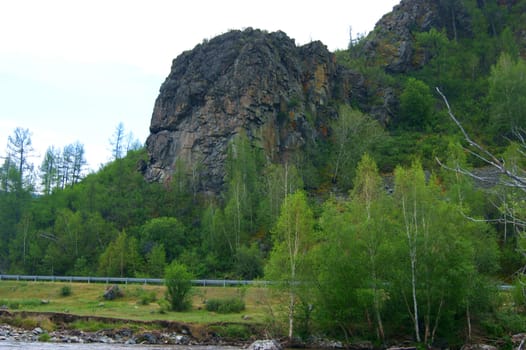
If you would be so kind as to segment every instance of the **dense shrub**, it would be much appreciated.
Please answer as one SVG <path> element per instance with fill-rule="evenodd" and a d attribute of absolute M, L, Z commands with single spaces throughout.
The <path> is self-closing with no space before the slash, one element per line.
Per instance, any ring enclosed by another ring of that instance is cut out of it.
<path fill-rule="evenodd" d="M 142 305 L 148 305 L 153 302 L 157 302 L 157 295 L 155 290 L 147 290 L 141 287 L 137 287 L 132 291 L 131 295 L 136 298 L 137 298 L 137 304 Z"/>
<path fill-rule="evenodd" d="M 173 311 L 183 311 L 188 310 L 191 306 L 191 301 L 190 299 L 192 286 L 191 281 L 193 278 L 192 274 L 189 272 L 186 266 L 177 262 L 174 262 L 165 268 L 165 283 L 167 288 L 166 299 L 170 304 Z"/>
<path fill-rule="evenodd" d="M 222 313 L 237 313 L 245 310 L 245 302 L 239 298 L 229 298 L 225 299 L 211 299 L 206 302 L 206 310 L 208 311 Z"/>
<path fill-rule="evenodd" d="M 61 287 L 60 291 L 60 295 L 64 297 L 69 296 L 73 293 L 72 292 L 71 286 L 67 285 L 66 285 L 62 287 Z"/>
<path fill-rule="evenodd" d="M 251 335 L 251 331 L 246 325 L 236 324 L 228 324 L 224 325 L 217 325 L 210 328 L 221 337 L 227 338 L 242 339 L 249 339 Z"/>

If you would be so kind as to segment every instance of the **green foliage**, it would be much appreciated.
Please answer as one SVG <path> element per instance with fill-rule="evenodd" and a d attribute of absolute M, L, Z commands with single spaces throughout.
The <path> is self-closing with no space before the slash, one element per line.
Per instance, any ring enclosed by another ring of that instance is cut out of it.
<path fill-rule="evenodd" d="M 423 61 L 428 64 L 426 65 L 433 73 L 438 82 L 442 82 L 443 80 L 444 71 L 448 68 L 446 64 L 446 59 L 448 52 L 449 41 L 445 32 L 446 31 L 439 31 L 432 27 L 428 32 L 415 33 L 416 43 L 418 48 L 423 51 Z"/>
<path fill-rule="evenodd" d="M 298 191 L 293 194 L 286 197 L 281 209 L 281 213 L 276 224 L 273 234 L 274 247 L 267 265 L 266 276 L 271 280 L 287 282 L 288 287 L 293 288 L 295 283 L 308 269 L 304 258 L 313 237 L 314 220 L 312 211 L 309 206 L 305 192 Z"/>
<path fill-rule="evenodd" d="M 253 280 L 262 276 L 263 274 L 263 259 L 262 254 L 257 244 L 253 243 L 250 247 L 242 246 L 237 250 L 235 258 L 235 263 L 233 269 L 234 275 L 241 279 Z"/>
<path fill-rule="evenodd" d="M 120 277 L 131 276 L 135 276 L 136 273 L 141 270 L 143 262 L 138 250 L 138 243 L 136 238 L 128 236 L 126 232 L 121 232 L 115 240 L 108 245 L 104 252 L 100 255 L 98 273 L 102 276 L 116 276 Z"/>
<path fill-rule="evenodd" d="M 206 301 L 206 310 L 211 312 L 224 313 L 238 313 L 245 310 L 245 304 L 243 300 L 239 298 L 229 298 L 227 299 L 210 299 Z"/>
<path fill-rule="evenodd" d="M 166 255 L 163 244 L 156 243 L 152 248 L 146 255 L 146 266 L 145 270 L 147 275 L 156 278 L 162 278 L 166 264 Z"/>
<path fill-rule="evenodd" d="M 368 155 L 364 155 L 358 166 L 355 184 L 350 201 L 330 200 L 325 203 L 319 220 L 320 234 L 320 243 L 314 251 L 312 260 L 317 262 L 317 282 L 318 288 L 313 317 L 324 329 L 337 329 L 343 332 L 333 336 L 349 336 L 358 332 L 366 336 L 356 325 L 362 323 L 362 315 L 370 313 L 376 333 L 384 338 L 384 328 L 381 314 L 388 297 L 384 287 L 385 282 L 390 280 L 388 267 L 391 263 L 389 251 L 392 247 L 392 231 L 398 227 L 390 218 L 389 214 L 393 211 L 392 204 L 386 195 L 375 163 Z"/>
<path fill-rule="evenodd" d="M 308 252 L 314 240 L 314 220 L 312 211 L 309 206 L 306 195 L 303 191 L 298 191 L 286 197 L 281 208 L 281 212 L 273 232 L 273 239 L 274 245 L 265 269 L 265 278 L 277 282 L 274 286 L 285 291 L 288 295 L 289 299 L 288 311 L 289 327 L 288 335 L 291 339 L 294 334 L 294 319 L 296 315 L 296 305 L 297 301 L 308 294 L 308 287 L 300 282 L 309 279 L 312 268 L 308 258 Z"/>
<path fill-rule="evenodd" d="M 239 340 L 250 339 L 252 333 L 249 328 L 245 325 L 241 324 L 227 324 L 214 326 L 211 329 L 221 337 L 229 339 L 235 339 Z"/>
<path fill-rule="evenodd" d="M 164 314 L 172 310 L 170 302 L 165 298 L 157 301 L 157 302 L 159 306 L 159 312 L 160 314 Z"/>
<path fill-rule="evenodd" d="M 50 333 L 45 332 L 41 334 L 38 337 L 38 341 L 41 342 L 46 342 L 50 341 L 51 337 L 49 334 Z"/>
<path fill-rule="evenodd" d="M 514 284 L 514 288 L 512 292 L 513 300 L 515 306 L 517 310 L 522 311 L 526 311 L 526 277 L 524 276 L 518 276 L 515 280 Z"/>
<path fill-rule="evenodd" d="M 493 314 L 488 314 L 481 322 L 482 331 L 489 337 L 498 338 L 508 338 L 510 334 L 517 334 L 521 332 L 521 329 L 524 329 L 524 325 L 526 321 L 526 317 L 524 315 L 513 310 L 501 310 Z"/>
<path fill-rule="evenodd" d="M 62 297 L 66 297 L 71 295 L 72 294 L 72 290 L 71 286 L 67 285 L 63 286 L 62 286 L 60 290 L 60 294 Z"/>
<path fill-rule="evenodd" d="M 258 190 L 258 186 L 259 180 L 257 170 L 261 165 L 261 154 L 256 148 L 252 146 L 248 138 L 244 133 L 239 133 L 228 148 L 227 169 L 228 186 L 225 196 L 224 221 L 229 228 L 224 238 L 227 239 L 230 249 L 230 254 L 234 254 L 244 241 L 257 230 L 256 221 L 256 216 L 257 208 L 261 194 Z"/>
<path fill-rule="evenodd" d="M 381 127 L 377 121 L 357 110 L 353 109 L 346 105 L 342 105 L 339 109 L 338 119 L 331 124 L 333 143 L 333 152 L 331 152 L 332 178 L 332 183 L 337 183 L 342 190 L 348 190 L 351 186 L 354 177 L 356 165 L 365 152 L 370 152 L 385 136 Z"/>
<path fill-rule="evenodd" d="M 5 305 L 10 309 L 16 310 L 22 308 L 28 309 L 30 308 L 34 308 L 42 304 L 42 300 L 36 299 L 23 299 L 17 300 L 19 299 L 4 300 L 0 299 L 0 305 Z"/>
<path fill-rule="evenodd" d="M 258 208 L 258 213 L 259 221 L 264 228 L 268 231 L 273 227 L 276 221 L 279 216 L 282 204 L 286 196 L 295 192 L 303 187 L 303 182 L 301 176 L 297 167 L 288 163 L 282 164 L 268 164 L 264 169 L 262 179 L 263 182 L 262 187 L 263 197 L 260 202 Z"/>
<path fill-rule="evenodd" d="M 336 201 L 326 201 L 319 222 L 322 240 L 317 248 L 312 253 L 312 260 L 317 262 L 316 273 L 317 282 L 315 315 L 315 319 L 324 330 L 338 329 L 337 334 L 330 334 L 334 336 L 344 337 L 354 332 L 351 326 L 359 321 L 359 316 L 364 310 L 364 304 L 358 300 L 358 291 L 360 287 L 360 283 L 365 277 L 365 270 L 360 268 L 362 262 L 358 257 L 359 253 L 357 245 L 353 244 L 356 238 L 353 226 L 349 224 L 352 219 L 352 215 L 344 203 Z"/>
<path fill-rule="evenodd" d="M 428 85 L 422 81 L 413 78 L 409 78 L 406 83 L 403 91 L 400 97 L 400 108 L 401 116 L 400 125 L 409 130 L 423 131 L 432 126 L 431 118 L 433 111 L 434 100 Z"/>
<path fill-rule="evenodd" d="M 140 236 L 141 246 L 150 253 L 155 249 L 155 245 L 162 245 L 165 255 L 166 261 L 171 261 L 178 258 L 182 252 L 184 247 L 188 246 L 189 235 L 185 225 L 181 221 L 174 217 L 157 217 L 149 220 L 140 227 Z M 155 252 L 156 255 L 163 255 L 160 246 Z M 163 259 L 159 256 L 158 256 L 157 259 Z"/>
<path fill-rule="evenodd" d="M 155 291 L 149 291 L 145 290 L 142 288 L 137 288 L 134 294 L 138 299 L 137 303 L 141 305 L 148 305 L 153 302 L 157 301 L 157 296 Z"/>
<path fill-rule="evenodd" d="M 520 57 L 520 40 L 526 20 L 524 0 L 502 7 L 495 1 L 438 1 L 444 26 L 420 33 L 413 27 L 412 68 L 404 74 L 388 74 L 381 58 L 365 57 L 359 52 L 370 41 L 360 40 L 347 50 L 335 52 L 336 62 L 363 76 L 363 83 L 350 91 L 339 81 L 329 94 L 354 106 L 342 105 L 336 114 L 334 101 L 315 112 L 305 111 L 308 121 L 321 133 L 305 140 L 303 150 L 282 153 L 288 162 L 272 165 L 254 143 L 261 141 L 242 132 L 230 142 L 226 164 L 225 191 L 215 199 L 198 194 L 200 160 L 188 165 L 177 159 L 172 180 L 164 184 L 146 182 L 136 165 L 149 159 L 145 149 L 131 151 L 125 155 L 117 148 L 123 130 L 117 130 L 113 142 L 115 159 L 81 180 L 80 163 L 70 172 L 61 171 L 74 154 L 75 144 L 61 150 L 50 146 L 40 168 L 42 195 L 34 195 L 34 183 L 29 176 L 28 154 L 18 152 L 31 133 L 19 128 L 12 137 L 10 154 L 6 154 L 0 169 L 0 271 L 31 274 L 140 276 L 161 277 L 169 272 L 182 275 L 189 271 L 202 278 L 259 278 L 265 271 L 265 278 L 279 281 L 275 286 L 289 299 L 283 303 L 294 334 L 304 338 L 313 333 L 376 339 L 380 343 L 391 337 L 409 334 L 429 339 L 459 334 L 469 320 L 492 335 L 505 335 L 525 321 L 516 311 L 525 309 L 520 289 L 515 289 L 514 310 L 500 310 L 492 278 L 507 278 L 524 265 L 525 241 L 511 224 L 488 226 L 478 220 L 508 218 L 510 214 L 524 216 L 524 199 L 522 193 L 497 187 L 491 196 L 467 178 L 438 167 L 435 160 L 437 156 L 450 168 L 471 169 L 482 164 L 460 147 L 458 133 L 444 110 L 438 110 L 432 87 L 439 86 L 449 98 L 454 111 L 470 134 L 497 152 L 512 169 L 525 169 L 522 145 L 514 144 L 504 150 L 503 141 L 525 126 L 525 62 Z M 377 121 L 357 108 L 375 113 L 378 108 L 387 108 L 389 115 L 382 122 L 390 128 L 388 136 Z M 246 328 L 231 325 L 221 328 L 222 334 L 251 334 Z M 154 294 L 137 292 L 138 304 L 155 302 Z M 162 313 L 174 308 L 171 297 L 157 301 Z M 301 94 L 288 100 L 287 110 L 302 107 Z M 388 197 L 384 182 L 390 185 L 394 169 L 396 188 Z M 175 278 L 174 295 L 184 286 L 183 279 Z M 278 114 L 281 126 L 290 117 L 282 110 Z M 333 116 L 333 122 L 322 126 L 323 116 Z M 27 301 L 17 301 L 7 306 L 18 307 Z M 182 264 L 165 266 L 175 259 Z M 390 92 L 398 101 L 388 100 Z M 298 192 L 306 187 L 310 194 Z M 380 179 L 379 172 L 389 175 Z"/>
<path fill-rule="evenodd" d="M 508 135 L 515 130 L 526 127 L 526 96 L 523 94 L 526 89 L 526 62 L 521 59 L 516 60 L 508 54 L 504 53 L 500 57 L 496 65 L 492 67 L 489 79 L 489 97 L 491 109 L 490 109 L 493 132 L 499 135 Z"/>
<path fill-rule="evenodd" d="M 367 154 L 358 165 L 355 187 L 349 200 L 330 200 L 325 202 L 318 222 L 319 238 L 309 252 L 315 278 L 315 305 L 307 319 L 331 334 L 342 337 L 358 336 L 368 338 L 377 337 L 381 341 L 393 336 L 393 332 L 410 333 L 413 321 L 413 333 L 426 343 L 451 334 L 464 322 L 467 307 L 473 318 L 493 310 L 494 286 L 484 277 L 496 271 L 498 256 L 495 236 L 485 223 L 465 220 L 458 206 L 445 197 L 436 177 L 426 177 L 420 163 L 414 162 L 411 167 L 397 168 L 395 175 L 395 189 L 392 196 L 387 196 L 375 164 Z M 465 202 L 463 210 L 470 212 Z M 332 333 L 336 329 L 342 333 Z"/>
<path fill-rule="evenodd" d="M 191 306 L 191 295 L 193 275 L 188 270 L 186 266 L 175 261 L 166 267 L 164 277 L 167 290 L 165 297 L 165 299 L 169 302 L 171 310 L 176 311 L 183 311 L 188 310 Z"/>
<path fill-rule="evenodd" d="M 35 318 L 23 317 L 18 315 L 13 318 L 9 320 L 8 321 L 7 323 L 13 326 L 21 328 L 28 330 L 31 330 L 39 326 L 38 322 Z"/>

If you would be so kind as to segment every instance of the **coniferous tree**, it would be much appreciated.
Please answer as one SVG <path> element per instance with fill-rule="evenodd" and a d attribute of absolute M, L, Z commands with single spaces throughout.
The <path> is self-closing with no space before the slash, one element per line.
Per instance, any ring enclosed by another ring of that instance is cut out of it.
<path fill-rule="evenodd" d="M 125 133 L 124 124 L 121 122 L 119 122 L 115 129 L 111 139 L 110 140 L 111 150 L 111 154 L 112 160 L 121 159 L 125 153 Z"/>
<path fill-rule="evenodd" d="M 20 189 L 27 188 L 31 189 L 33 186 L 33 164 L 29 162 L 29 158 L 34 157 L 34 149 L 32 145 L 31 132 L 27 129 L 18 127 L 14 130 L 13 134 L 8 137 L 7 151 L 7 155 L 11 162 L 13 162 L 18 174 L 17 185 Z"/>
<path fill-rule="evenodd" d="M 58 187 L 57 185 L 59 172 L 60 151 L 52 146 L 47 149 L 40 167 L 40 175 L 42 190 L 43 194 L 50 195 L 53 190 Z"/>

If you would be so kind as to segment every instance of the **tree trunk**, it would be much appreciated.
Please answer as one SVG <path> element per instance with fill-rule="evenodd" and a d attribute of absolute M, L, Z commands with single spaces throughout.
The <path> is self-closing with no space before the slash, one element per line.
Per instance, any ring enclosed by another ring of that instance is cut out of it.
<path fill-rule="evenodd" d="M 295 293 L 293 292 L 292 291 L 290 295 L 289 314 L 289 327 L 288 336 L 289 340 L 292 340 L 293 336 L 294 325 L 294 321 Z"/>
<path fill-rule="evenodd" d="M 470 315 L 469 302 L 466 306 L 466 315 L 468 331 L 468 340 L 467 338 L 468 343 L 471 342 L 472 338 L 471 318 Z"/>
<path fill-rule="evenodd" d="M 456 19 L 454 7 L 454 5 L 452 5 L 451 13 L 452 17 L 452 27 L 454 35 L 454 39 L 456 43 L 457 40 L 457 34 Z"/>
<path fill-rule="evenodd" d="M 412 285 L 413 309 L 414 317 L 414 323 L 416 340 L 417 342 L 421 342 L 419 325 L 418 310 L 418 306 L 416 292 L 416 265 L 415 267 L 416 258 L 411 257 L 411 261 Z"/>
<path fill-rule="evenodd" d="M 439 306 L 436 317 L 435 322 L 431 335 L 431 343 L 433 343 L 435 338 L 436 332 L 437 331 L 440 318 L 442 309 L 444 302 L 444 298 L 443 293 L 440 301 Z"/>
<path fill-rule="evenodd" d="M 379 309 L 379 305 L 377 291 L 375 291 L 375 316 L 377 320 L 377 325 L 378 329 L 379 337 L 382 341 L 383 342 L 385 338 L 385 334 L 384 332 L 383 325 Z"/>

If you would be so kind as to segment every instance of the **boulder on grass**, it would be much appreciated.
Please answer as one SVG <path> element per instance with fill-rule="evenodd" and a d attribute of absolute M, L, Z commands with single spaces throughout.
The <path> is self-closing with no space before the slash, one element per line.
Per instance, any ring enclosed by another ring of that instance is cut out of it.
<path fill-rule="evenodd" d="M 110 285 L 106 290 L 103 295 L 104 299 L 109 300 L 113 300 L 115 299 L 123 296 L 123 294 L 118 285 Z"/>

